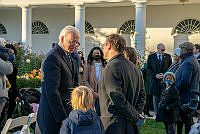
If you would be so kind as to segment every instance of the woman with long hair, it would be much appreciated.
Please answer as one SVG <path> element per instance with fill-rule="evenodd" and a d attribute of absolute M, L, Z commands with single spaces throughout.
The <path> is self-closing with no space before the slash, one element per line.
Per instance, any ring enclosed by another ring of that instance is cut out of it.
<path fill-rule="evenodd" d="M 87 59 L 87 63 L 84 68 L 83 77 L 83 85 L 84 85 L 90 88 L 91 89 L 93 89 L 95 93 L 97 93 L 97 84 L 101 77 L 102 72 L 106 64 L 106 62 L 104 58 L 103 57 L 103 52 L 100 47 L 95 47 L 93 48 L 92 48 L 89 54 Z M 98 94 L 94 94 L 96 95 Z"/>
<path fill-rule="evenodd" d="M 125 59 L 126 57 L 129 61 L 133 62 L 138 68 L 138 66 L 137 53 L 135 49 L 131 47 L 125 47 L 124 53 Z"/>

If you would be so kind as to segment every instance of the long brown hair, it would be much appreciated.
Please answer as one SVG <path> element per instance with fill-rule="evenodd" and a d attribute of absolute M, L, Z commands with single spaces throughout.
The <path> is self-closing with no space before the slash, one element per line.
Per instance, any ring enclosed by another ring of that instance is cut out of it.
<path fill-rule="evenodd" d="M 137 66 L 138 66 L 137 53 L 135 49 L 131 47 L 125 47 L 125 50 L 124 50 L 130 61 L 132 62 Z"/>

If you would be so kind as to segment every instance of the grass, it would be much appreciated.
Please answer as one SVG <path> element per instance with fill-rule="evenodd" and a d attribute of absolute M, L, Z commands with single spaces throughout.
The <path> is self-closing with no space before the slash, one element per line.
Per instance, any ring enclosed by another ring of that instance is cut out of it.
<path fill-rule="evenodd" d="M 146 121 L 144 125 L 142 126 L 141 130 L 141 134 L 165 134 L 166 133 L 165 130 L 164 124 L 160 122 L 158 123 L 159 122 L 155 122 L 155 120 L 151 119 L 146 119 Z"/>
<path fill-rule="evenodd" d="M 146 121 L 144 125 L 142 126 L 141 130 L 141 134 L 165 134 L 166 133 L 165 130 L 164 124 L 161 122 L 155 122 L 155 120 L 151 119 L 146 119 Z M 31 129 L 30 130 L 33 134 L 34 131 Z M 9 132 L 8 134 L 13 134 Z M 184 130 L 183 128 L 183 132 L 184 134 Z"/>

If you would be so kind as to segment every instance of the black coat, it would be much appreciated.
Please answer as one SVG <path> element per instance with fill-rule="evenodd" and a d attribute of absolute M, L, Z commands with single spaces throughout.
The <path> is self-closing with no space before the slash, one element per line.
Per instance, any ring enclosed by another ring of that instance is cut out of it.
<path fill-rule="evenodd" d="M 16 82 L 18 71 L 18 70 L 15 66 L 14 64 L 13 66 L 13 70 L 12 74 L 6 75 L 11 85 L 11 89 L 10 87 L 8 94 L 12 96 L 12 100 L 13 98 L 15 100 L 16 97 L 20 95 L 19 94 L 17 88 Z"/>
<path fill-rule="evenodd" d="M 16 104 L 15 100 L 18 95 L 19 97 L 19 93 L 16 82 L 18 71 L 18 70 L 15 66 L 14 64 L 13 66 L 13 70 L 12 74 L 7 75 L 7 77 L 11 85 L 11 87 L 8 92 L 9 100 L 9 106 L 8 113 L 8 117 L 11 118 L 15 108 Z"/>
<path fill-rule="evenodd" d="M 76 78 L 78 78 L 77 76 L 76 65 L 73 60 L 73 58 L 72 57 L 73 65 L 71 66 L 69 61 L 64 51 L 61 47 L 57 45 L 48 53 L 42 64 L 41 76 L 42 88 L 42 94 L 40 102 L 37 121 L 42 134 L 58 134 L 63 120 L 65 120 L 68 116 L 72 109 L 70 105 L 70 95 L 72 90 L 75 86 L 78 81 Z"/>
<path fill-rule="evenodd" d="M 176 85 L 172 85 L 168 90 L 164 89 L 164 92 L 163 90 L 161 100 L 158 107 L 158 113 L 156 117 L 156 121 L 167 122 L 175 122 L 180 119 L 177 118 L 180 117 L 176 114 L 178 114 L 177 111 L 181 104 L 180 99 L 179 93 L 175 86 Z"/>
<path fill-rule="evenodd" d="M 156 78 L 156 74 L 162 73 L 164 74 L 168 69 L 172 63 L 172 60 L 170 55 L 165 53 L 162 57 L 162 61 L 161 66 L 157 57 L 157 53 L 155 53 L 150 55 L 149 56 L 147 62 L 147 68 L 150 74 L 150 93 L 151 95 L 160 96 L 161 94 L 161 90 L 160 85 L 162 80 Z"/>
<path fill-rule="evenodd" d="M 195 99 L 198 97 L 191 92 L 194 91 L 198 91 L 199 87 L 199 82 L 200 74 L 199 65 L 197 60 L 194 56 L 193 53 L 188 53 L 181 56 L 182 59 L 180 67 L 177 70 L 175 74 L 176 76 L 176 81 L 175 83 L 178 90 L 179 90 L 181 101 L 182 104 L 186 104 L 190 102 L 191 99 Z"/>
<path fill-rule="evenodd" d="M 139 118 L 139 113 L 142 113 L 144 105 L 145 105 L 145 94 L 142 74 L 134 64 L 126 59 L 122 54 L 120 54 L 113 57 L 106 66 L 103 72 L 101 79 L 99 83 L 99 91 L 98 89 L 100 105 L 101 119 L 104 126 L 105 132 L 107 134 L 128 134 L 132 133 L 136 134 L 138 131 L 136 124 Z"/>

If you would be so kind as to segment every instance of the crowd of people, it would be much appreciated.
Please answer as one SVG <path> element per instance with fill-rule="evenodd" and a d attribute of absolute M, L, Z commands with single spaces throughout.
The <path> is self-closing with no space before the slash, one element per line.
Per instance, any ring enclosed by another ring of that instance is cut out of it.
<path fill-rule="evenodd" d="M 137 53 L 135 49 L 131 47 L 126 47 L 126 42 L 124 38 L 117 34 L 107 35 L 104 44 L 100 47 L 93 47 L 85 60 L 82 52 L 77 49 L 80 46 L 78 29 L 72 26 L 66 26 L 61 31 L 59 37 L 59 43 L 54 43 L 51 50 L 47 54 L 41 65 L 41 86 L 42 92 L 37 117 L 37 121 L 41 134 L 125 134 L 139 134 L 141 126 L 144 122 L 146 116 L 153 116 L 148 112 L 153 109 L 155 118 L 157 122 L 163 122 L 166 130 L 166 134 L 175 134 L 177 129 L 177 134 L 182 134 L 183 124 L 185 124 L 185 133 L 188 134 L 193 123 L 193 114 L 189 111 L 185 110 L 183 106 L 189 103 L 189 107 L 196 110 L 198 107 L 198 103 L 191 106 L 191 101 L 196 100 L 198 96 L 192 93 L 199 90 L 200 72 L 199 68 L 200 56 L 200 45 L 187 42 L 182 43 L 174 51 L 173 57 L 174 61 L 172 64 L 172 59 L 170 54 L 165 53 L 165 45 L 161 43 L 157 45 L 157 52 L 150 53 L 147 60 L 142 69 L 139 66 Z M 16 78 L 14 83 L 12 79 L 18 73 L 12 63 L 16 54 L 15 49 L 10 46 L 5 47 L 0 45 L 0 78 L 2 82 L 0 85 L 0 117 L 7 101 L 11 104 L 8 109 L 9 113 L 9 117 L 11 117 L 15 102 L 15 98 L 14 93 L 8 94 L 10 91 L 14 92 L 16 87 Z M 4 40 L 1 44 L 5 44 Z M 151 101 L 153 105 L 151 108 Z M 9 86 L 10 81 L 11 89 Z"/>

